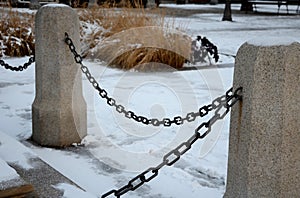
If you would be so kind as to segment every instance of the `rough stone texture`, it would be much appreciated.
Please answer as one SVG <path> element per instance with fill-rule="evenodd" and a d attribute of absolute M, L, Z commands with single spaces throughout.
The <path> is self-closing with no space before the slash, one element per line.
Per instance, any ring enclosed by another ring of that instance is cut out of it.
<path fill-rule="evenodd" d="M 75 188 L 82 190 L 82 189 L 70 180 L 53 168 L 40 159 L 38 158 L 31 158 L 28 162 L 34 166 L 34 168 L 32 169 L 25 169 L 20 166 L 16 164 L 10 164 L 18 173 L 22 178 L 34 186 L 35 191 L 33 195 L 26 197 L 43 198 L 60 198 L 64 197 L 64 192 L 56 187 L 60 184 L 67 184 L 71 185 Z"/>
<path fill-rule="evenodd" d="M 68 146 L 74 143 L 80 143 L 82 139 L 87 134 L 87 125 L 86 104 L 82 95 L 82 85 L 80 69 L 79 65 L 75 63 L 73 56 L 68 47 L 64 41 L 66 31 L 72 39 L 77 50 L 79 50 L 79 21 L 78 16 L 74 10 L 66 5 L 58 4 L 50 4 L 40 8 L 37 13 L 36 18 L 35 30 L 36 34 L 35 58 L 36 62 L 36 96 L 32 108 L 33 133 L 32 140 L 43 146 L 59 147 Z"/>
<path fill-rule="evenodd" d="M 243 86 L 243 101 L 233 107 L 231 115 L 229 153 L 227 184 L 225 198 L 247 198 L 270 197 L 274 198 L 295 197 L 300 197 L 300 82 L 300 43 L 294 43 L 285 45 L 257 46 L 246 43 L 239 49 L 236 60 L 234 75 L 234 88 Z"/>

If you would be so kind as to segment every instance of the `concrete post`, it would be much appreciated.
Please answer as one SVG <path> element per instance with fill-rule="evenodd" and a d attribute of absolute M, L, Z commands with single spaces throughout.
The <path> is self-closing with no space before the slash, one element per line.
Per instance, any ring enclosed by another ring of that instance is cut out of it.
<path fill-rule="evenodd" d="M 73 143 L 80 143 L 82 139 L 87 133 L 87 125 L 86 104 L 82 95 L 82 85 L 80 67 L 76 64 L 68 46 L 64 43 L 65 32 L 67 32 L 72 39 L 77 50 L 80 51 L 79 38 L 79 21 L 78 16 L 74 10 L 68 6 L 61 4 L 50 4 L 40 8 L 37 13 L 35 26 L 36 38 L 35 51 L 36 69 L 35 73 L 36 77 L 36 96 L 32 108 L 33 134 L 32 139 L 40 145 L 54 147 L 62 147 L 71 145 Z"/>
<path fill-rule="evenodd" d="M 234 87 L 243 86 L 243 101 L 233 107 L 231 114 L 228 171 L 225 198 L 247 198 L 270 197 L 274 198 L 295 197 L 299 197 L 300 193 L 300 85 L 300 43 L 292 42 L 275 45 L 267 41 L 268 45 L 264 46 L 254 41 L 242 45 L 238 52 L 236 60 L 234 75 Z"/>

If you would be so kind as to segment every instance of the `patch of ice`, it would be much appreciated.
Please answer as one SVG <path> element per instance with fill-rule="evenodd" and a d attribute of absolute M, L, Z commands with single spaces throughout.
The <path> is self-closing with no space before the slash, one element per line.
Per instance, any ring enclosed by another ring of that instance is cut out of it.
<path fill-rule="evenodd" d="M 69 6 L 64 4 L 50 3 L 51 4 L 47 4 L 42 7 L 71 7 Z"/>

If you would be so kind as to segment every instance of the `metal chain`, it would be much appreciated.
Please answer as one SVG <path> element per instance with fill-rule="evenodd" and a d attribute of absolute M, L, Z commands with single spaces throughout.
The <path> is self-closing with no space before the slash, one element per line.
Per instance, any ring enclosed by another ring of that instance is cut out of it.
<path fill-rule="evenodd" d="M 197 140 L 205 138 L 209 134 L 211 130 L 212 125 L 218 120 L 223 119 L 229 111 L 232 106 L 238 101 L 242 99 L 241 91 L 242 93 L 242 87 L 236 89 L 234 93 L 230 92 L 226 92 L 226 100 L 222 101 L 220 106 L 216 110 L 214 115 L 206 122 L 204 122 L 197 127 L 194 134 L 185 142 L 182 143 L 174 149 L 172 150 L 163 157 L 162 163 L 155 167 L 150 168 L 138 175 L 129 181 L 127 185 L 124 186 L 119 189 L 114 189 L 102 195 L 101 198 L 105 198 L 109 196 L 117 197 L 118 198 L 130 191 L 134 191 L 145 183 L 149 182 L 157 176 L 158 176 L 159 170 L 165 166 L 171 166 L 180 159 L 183 154 L 190 150 L 192 146 Z"/>
<path fill-rule="evenodd" d="M 108 105 L 114 107 L 117 112 L 124 115 L 126 117 L 140 123 L 147 125 L 159 126 L 161 125 L 165 127 L 169 127 L 173 124 L 177 125 L 181 125 L 185 122 L 193 122 L 198 117 L 203 117 L 207 115 L 211 111 L 220 107 L 220 106 L 226 99 L 226 95 L 216 98 L 210 105 L 205 105 L 198 110 L 197 112 L 193 112 L 187 113 L 185 117 L 180 116 L 176 116 L 173 118 L 164 118 L 160 120 L 156 118 L 148 118 L 143 116 L 137 115 L 134 111 L 126 110 L 124 106 L 117 103 L 115 99 L 109 97 L 107 91 L 100 87 L 99 83 L 96 80 L 92 75 L 87 67 L 83 65 L 82 61 L 83 61 L 82 57 L 76 52 L 76 49 L 72 41 L 69 37 L 67 33 L 65 33 L 65 41 L 74 56 L 75 62 L 81 65 L 81 70 L 85 75 L 94 88 L 98 91 L 99 95 L 104 99 L 105 99 Z M 225 92 L 227 93 L 232 92 L 232 88 Z"/>
<path fill-rule="evenodd" d="M 157 176 L 158 176 L 159 170 L 165 166 L 171 166 L 180 159 L 181 156 L 188 151 L 197 140 L 205 138 L 209 134 L 211 130 L 212 125 L 218 120 L 223 119 L 229 111 L 232 106 L 238 101 L 242 99 L 242 87 L 240 87 L 233 92 L 233 88 L 231 88 L 227 91 L 225 95 L 219 97 L 212 101 L 212 103 L 204 106 L 199 109 L 199 111 L 195 112 L 188 113 L 184 118 L 180 116 L 174 117 L 173 119 L 165 118 L 161 121 L 157 119 L 149 119 L 145 117 L 136 115 L 134 112 L 125 110 L 125 107 L 117 104 L 115 99 L 109 97 L 107 92 L 99 86 L 99 84 L 89 71 L 87 67 L 83 65 L 82 61 L 82 57 L 77 53 L 74 45 L 72 41 L 69 37 L 67 33 L 65 33 L 65 42 L 69 47 L 74 56 L 75 62 L 81 65 L 81 69 L 89 81 L 93 86 L 99 93 L 102 98 L 106 99 L 108 105 L 115 107 L 116 111 L 125 115 L 125 117 L 130 118 L 147 125 L 152 124 L 153 126 L 157 126 L 161 125 L 166 126 L 171 126 L 171 124 L 182 125 L 184 121 L 191 122 L 195 120 L 197 116 L 203 117 L 209 113 L 210 111 L 215 110 L 215 114 L 206 122 L 204 122 L 198 126 L 195 130 L 195 132 L 187 141 L 182 143 L 163 157 L 162 163 L 155 167 L 150 168 L 138 175 L 129 181 L 127 185 L 124 186 L 119 189 L 114 189 L 102 195 L 101 198 L 104 198 L 109 196 L 113 196 L 118 198 L 130 191 L 134 191 L 145 183 L 149 182 Z"/>
<path fill-rule="evenodd" d="M 13 71 L 22 71 L 27 69 L 31 64 L 35 62 L 35 57 L 33 56 L 29 58 L 28 62 L 24 63 L 22 67 L 21 65 L 16 67 L 15 67 L 8 64 L 3 61 L 5 60 L 0 60 L 0 65 L 6 69 Z"/>
<path fill-rule="evenodd" d="M 219 54 L 230 57 L 235 58 L 236 58 L 236 55 L 231 55 L 233 54 L 219 52 Z"/>

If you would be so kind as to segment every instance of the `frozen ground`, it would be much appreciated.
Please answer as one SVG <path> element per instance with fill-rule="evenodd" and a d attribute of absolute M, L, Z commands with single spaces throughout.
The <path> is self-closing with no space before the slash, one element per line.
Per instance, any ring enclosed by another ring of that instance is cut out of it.
<path fill-rule="evenodd" d="M 27 169 L 34 168 L 29 159 L 36 155 L 82 188 L 82 190 L 68 184 L 60 184 L 54 187 L 64 190 L 64 197 L 98 197 L 102 194 L 112 189 L 118 189 L 142 171 L 161 162 L 163 155 L 180 143 L 187 140 L 194 132 L 195 128 L 205 119 L 198 119 L 194 122 L 179 126 L 167 128 L 157 127 L 146 127 L 125 118 L 106 105 L 105 101 L 100 98 L 92 88 L 87 79 L 83 79 L 84 96 L 88 105 L 88 136 L 83 140 L 84 147 L 62 150 L 37 147 L 25 141 L 31 136 L 31 106 L 34 99 L 35 86 L 34 65 L 27 70 L 19 73 L 4 70 L 0 67 L 0 123 L 0 170 L 9 170 L 9 172 L 0 171 L 0 181 L 17 177 L 16 173 L 4 163 L 17 164 Z M 85 63 L 102 86 L 121 104 L 140 115 L 161 118 L 180 115 L 184 116 L 188 113 L 197 111 L 202 105 L 208 104 L 215 98 L 223 94 L 232 85 L 234 58 L 222 55 L 218 66 L 200 67 L 196 70 L 153 73 L 126 72 L 105 67 L 104 63 L 85 60 Z M 218 198 L 223 196 L 225 189 L 228 148 L 229 122 L 229 114 L 224 120 L 219 122 L 205 140 L 196 142 L 192 149 L 188 152 L 172 167 L 165 167 L 159 172 L 159 176 L 134 192 L 130 192 L 123 197 L 166 198 L 178 198 L 187 197 L 192 198 L 205 197 Z M 220 52 L 235 55 L 238 49 L 244 42 L 257 38 L 262 42 L 264 38 L 272 36 L 275 40 L 282 41 L 288 38 L 300 42 L 300 15 L 294 15 L 278 16 L 237 14 L 233 15 L 233 22 L 221 22 L 223 13 L 202 13 L 192 15 L 188 17 L 176 17 L 177 24 L 188 24 L 188 34 L 194 37 L 199 34 L 205 36 L 218 46 Z M 178 6 L 164 3 L 163 7 L 175 7 L 179 9 L 196 9 L 219 8 L 223 6 L 194 5 Z M 19 65 L 27 61 L 28 57 L 23 58 L 8 58 L 4 60 L 13 65 Z M 262 9 L 277 12 L 277 6 L 268 6 Z M 239 9 L 233 5 L 233 9 Z"/>

